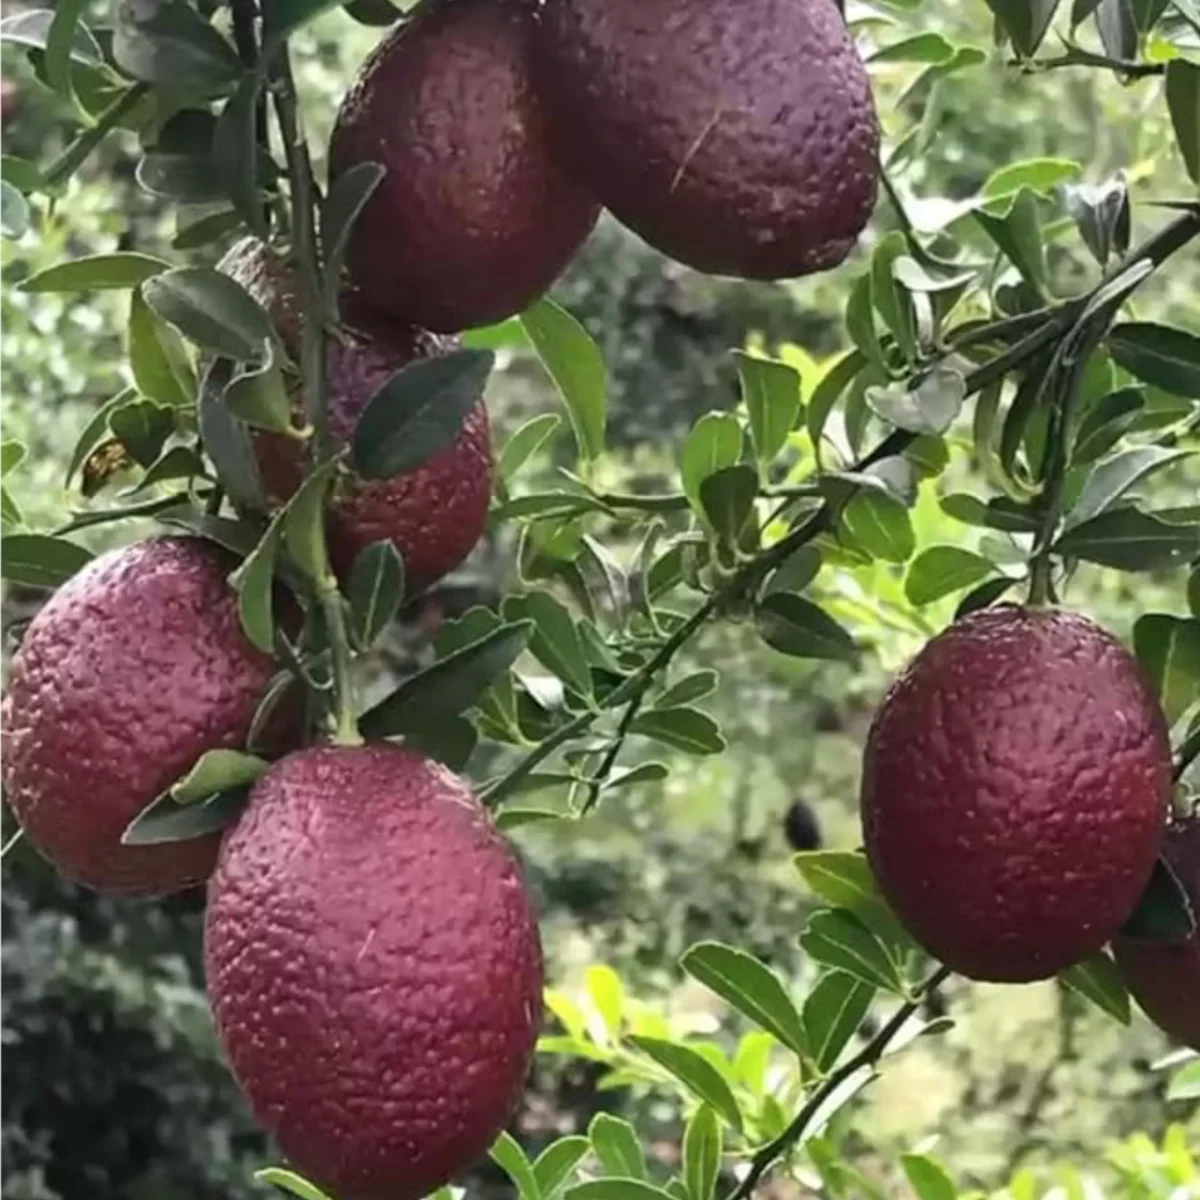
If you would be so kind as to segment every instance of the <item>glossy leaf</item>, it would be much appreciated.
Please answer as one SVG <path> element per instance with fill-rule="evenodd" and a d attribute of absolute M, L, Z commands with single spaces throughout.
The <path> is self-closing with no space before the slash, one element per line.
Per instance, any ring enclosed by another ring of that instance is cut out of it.
<path fill-rule="evenodd" d="M 1179 57 L 1166 64 L 1165 93 L 1178 147 L 1186 169 L 1193 183 L 1200 185 L 1200 65 Z"/>
<path fill-rule="evenodd" d="M 29 229 L 31 222 L 31 209 L 25 197 L 8 179 L 0 179 L 0 233 L 12 240 L 20 239 Z"/>
<path fill-rule="evenodd" d="M 557 1139 L 545 1148 L 533 1163 L 533 1171 L 543 1200 L 553 1200 L 567 1183 L 578 1165 L 590 1150 L 590 1144 L 586 1136 L 568 1135 Z"/>
<path fill-rule="evenodd" d="M 1114 254 L 1123 255 L 1129 247 L 1131 220 L 1127 182 L 1121 174 L 1098 187 L 1083 183 L 1066 185 L 1062 190 L 1067 210 L 1077 227 L 1084 243 L 1101 266 L 1106 266 Z"/>
<path fill-rule="evenodd" d="M 324 274 L 324 285 L 328 304 L 335 304 L 340 288 L 345 255 L 354 224 L 384 177 L 385 169 L 379 163 L 359 162 L 339 175 L 331 183 L 329 193 L 322 206 L 320 226 L 325 253 Z"/>
<path fill-rule="evenodd" d="M 822 460 L 823 442 L 823 432 L 829 416 L 837 402 L 867 365 L 867 357 L 859 350 L 855 349 L 833 362 L 818 381 L 809 399 L 806 414 L 806 426 L 819 462 Z"/>
<path fill-rule="evenodd" d="M 901 1156 L 901 1163 L 905 1174 L 918 1200 L 956 1200 L 957 1190 L 952 1180 L 940 1163 L 926 1155 L 910 1153 Z"/>
<path fill-rule="evenodd" d="M 841 518 L 844 531 L 855 545 L 874 557 L 888 562 L 903 563 L 913 554 L 915 547 L 915 536 L 910 516 L 905 507 L 886 492 L 873 489 L 859 489 L 843 509 Z"/>
<path fill-rule="evenodd" d="M 290 1170 L 277 1167 L 271 1167 L 257 1170 L 253 1175 L 257 1181 L 269 1184 L 282 1190 L 299 1200 L 333 1200 L 329 1195 L 308 1181 Z"/>
<path fill-rule="evenodd" d="M 199 429 L 205 451 L 215 467 L 218 479 L 233 503 L 241 512 L 263 512 L 267 508 L 257 461 L 249 434 L 244 424 L 230 412 L 224 401 L 225 390 L 232 377 L 233 365 L 228 359 L 218 359 L 210 367 L 201 385 L 198 406 Z"/>
<path fill-rule="evenodd" d="M 17 12 L 0 20 L 0 41 L 46 51 L 56 11 L 52 8 L 35 8 Z M 74 29 L 71 44 L 71 56 L 73 61 L 86 66 L 101 67 L 104 61 L 102 49 L 91 32 L 84 24 L 77 24 Z"/>
<path fill-rule="evenodd" d="M 1022 187 L 1005 207 L 992 213 L 981 209 L 974 212 L 974 217 L 1027 282 L 1036 288 L 1044 284 L 1047 272 L 1046 258 L 1036 194 L 1031 188 Z"/>
<path fill-rule="evenodd" d="M 1196 930 L 1198 916 L 1186 890 L 1168 863 L 1160 856 L 1136 906 L 1120 931 L 1126 937 L 1172 943 L 1186 943 Z"/>
<path fill-rule="evenodd" d="M 1091 470 L 1078 499 L 1070 509 L 1064 523 L 1064 529 L 1070 529 L 1114 507 L 1125 494 L 1153 473 L 1195 452 L 1154 446 L 1140 446 L 1123 450 L 1100 462 Z"/>
<path fill-rule="evenodd" d="M 172 412 L 149 400 L 130 400 L 115 409 L 109 416 L 109 427 L 114 436 L 138 464 L 144 467 L 151 465 L 162 453 L 166 440 L 174 432 L 175 424 Z"/>
<path fill-rule="evenodd" d="M 595 1155 L 607 1172 L 632 1179 L 643 1179 L 646 1173 L 644 1158 L 639 1138 L 633 1127 L 625 1120 L 602 1112 L 593 1117 L 587 1132 Z M 574 1196 L 580 1189 L 574 1187 L 565 1194 L 569 1197 Z"/>
<path fill-rule="evenodd" d="M 1144 614 L 1134 623 L 1133 640 L 1136 655 L 1149 680 L 1154 686 L 1168 723 L 1174 724 L 1200 695 L 1200 619 L 1177 617 L 1165 614 Z"/>
<path fill-rule="evenodd" d="M 397 616 L 404 594 L 404 567 L 401 555 L 390 541 L 379 541 L 365 547 L 357 556 L 352 567 L 348 589 L 350 633 L 356 645 L 364 649 L 373 645 Z"/>
<path fill-rule="evenodd" d="M 894 230 L 880 239 L 873 252 L 871 262 L 871 297 L 876 310 L 893 336 L 906 361 L 911 363 L 917 357 L 918 344 L 915 313 L 912 300 L 903 284 L 896 278 L 893 269 L 897 260 L 907 255 L 908 243 L 902 231 Z"/>
<path fill-rule="evenodd" d="M 91 561 L 93 556 L 90 551 L 62 537 L 31 533 L 12 533 L 0 537 L 0 577 L 9 582 L 36 588 L 56 588 L 70 578 Z"/>
<path fill-rule="evenodd" d="M 675 1078 L 700 1101 L 710 1106 L 737 1131 L 742 1130 L 742 1117 L 736 1098 L 724 1077 L 702 1056 L 681 1043 L 643 1036 L 633 1036 L 628 1040 Z"/>
<path fill-rule="evenodd" d="M 756 623 L 759 634 L 767 644 L 777 651 L 794 657 L 854 662 L 858 659 L 858 649 L 851 634 L 814 603 L 797 594 L 774 590 L 763 597 L 756 608 Z"/>
<path fill-rule="evenodd" d="M 146 254 L 131 252 L 119 252 L 92 256 L 60 263 L 31 275 L 18 285 L 21 291 L 34 293 L 71 292 L 132 289 L 170 269 L 168 262 Z"/>
<path fill-rule="evenodd" d="M 719 679 L 716 671 L 704 669 L 681 678 L 660 695 L 655 701 L 655 707 L 668 708 L 693 703 L 708 696 L 716 690 Z"/>
<path fill-rule="evenodd" d="M 1014 47 L 1022 57 L 1029 57 L 1033 55 L 1045 37 L 1060 0 L 987 0 L 988 4 L 1012 40 Z"/>
<path fill-rule="evenodd" d="M 851 912 L 841 909 L 825 909 L 813 914 L 800 938 L 801 947 L 815 960 L 833 969 L 848 973 L 870 985 L 890 991 L 903 993 L 904 982 L 894 961 L 885 945 L 866 924 Z"/>
<path fill-rule="evenodd" d="M 224 791 L 254 783 L 268 769 L 269 763 L 254 755 L 231 749 L 214 749 L 205 752 L 182 778 L 168 789 L 175 802 L 181 805 L 198 803 Z"/>
<path fill-rule="evenodd" d="M 1200 550 L 1200 529 L 1193 526 L 1169 523 L 1134 508 L 1126 507 L 1110 510 L 1075 526 L 1061 536 L 1053 547 L 1057 553 L 1126 571 L 1154 571 L 1180 565 Z"/>
<path fill-rule="evenodd" d="M 1102 952 L 1061 973 L 1059 977 L 1065 985 L 1121 1024 L 1127 1026 L 1130 1022 L 1130 999 L 1117 967 L 1111 958 Z"/>
<path fill-rule="evenodd" d="M 248 228 L 261 238 L 268 234 L 268 224 L 262 198 L 263 189 L 260 179 L 261 153 L 259 143 L 258 108 L 265 84 L 265 73 L 261 68 L 246 73 L 223 107 L 214 127 L 211 142 L 211 155 L 216 172 L 234 209 Z"/>
<path fill-rule="evenodd" d="M 781 361 L 735 352 L 742 394 L 749 418 L 751 434 L 758 460 L 764 465 L 772 461 L 785 445 L 790 431 L 795 427 L 801 411 L 801 381 L 799 373 L 792 367 Z"/>
<path fill-rule="evenodd" d="M 866 391 L 867 404 L 883 419 L 901 429 L 920 434 L 940 434 L 949 428 L 961 409 L 966 395 L 965 379 L 960 372 L 946 365 L 938 365 L 912 389 L 899 386 L 869 387 Z"/>
<path fill-rule="evenodd" d="M 331 578 L 325 535 L 325 500 L 338 469 L 337 459 L 330 459 L 308 473 L 286 505 L 282 529 L 284 541 L 291 559 L 309 579 L 319 584 Z"/>
<path fill-rule="evenodd" d="M 453 771 L 460 773 L 464 771 L 478 742 L 478 732 L 470 721 L 460 717 L 454 717 L 407 733 L 404 738 L 405 745 L 441 763 Z"/>
<path fill-rule="evenodd" d="M 229 578 L 237 594 L 239 618 L 242 628 L 250 642 L 265 654 L 273 653 L 275 627 L 274 612 L 275 569 L 286 508 L 276 514 L 259 542 Z"/>
<path fill-rule="evenodd" d="M 716 722 L 707 714 L 697 709 L 688 707 L 653 708 L 638 715 L 631 725 L 631 731 L 686 753 L 698 755 L 719 754 L 726 749 L 727 744 Z"/>
<path fill-rule="evenodd" d="M 684 1183 L 690 1200 L 713 1200 L 720 1171 L 723 1143 L 722 1127 L 713 1109 L 703 1104 L 696 1109 L 685 1128 L 682 1147 Z"/>
<path fill-rule="evenodd" d="M 929 547 L 914 558 L 907 571 L 904 583 L 905 597 L 917 607 L 932 603 L 946 596 L 969 587 L 987 577 L 994 570 L 990 561 L 971 551 L 949 545 Z"/>
<path fill-rule="evenodd" d="M 865 856 L 860 852 L 816 850 L 796 854 L 793 860 L 799 872 L 811 890 L 829 904 L 851 912 L 869 927 L 890 941 L 907 941 L 905 935 L 879 889 Z"/>
<path fill-rule="evenodd" d="M 563 1200 L 678 1200 L 671 1193 L 642 1180 L 620 1177 L 608 1177 L 586 1181 L 567 1189 L 563 1194 Z"/>
<path fill-rule="evenodd" d="M 716 534 L 732 543 L 737 543 L 753 513 L 758 487 L 758 479 L 753 469 L 742 464 L 724 468 L 702 480 L 700 484 L 700 501 L 703 512 Z"/>
<path fill-rule="evenodd" d="M 130 76 L 147 83 L 182 89 L 220 89 L 233 83 L 241 75 L 242 65 L 232 45 L 194 9 L 182 0 L 118 0 L 112 53 L 117 65 Z"/>
<path fill-rule="evenodd" d="M 808 1055 L 819 1070 L 826 1071 L 832 1068 L 867 1013 L 877 992 L 874 986 L 842 971 L 831 971 L 822 975 L 806 997 L 803 1008 L 803 1018 Z"/>
<path fill-rule="evenodd" d="M 680 471 L 683 490 L 695 512 L 701 516 L 705 516 L 700 491 L 703 481 L 720 471 L 736 465 L 742 456 L 743 437 L 741 425 L 733 414 L 712 412 L 701 417 L 689 432 L 682 451 Z"/>
<path fill-rule="evenodd" d="M 805 1029 L 800 1015 L 784 986 L 774 972 L 747 952 L 716 942 L 702 942 L 693 946 L 681 957 L 680 964 L 689 975 L 708 988 L 757 1025 L 770 1033 L 782 1044 L 798 1054 L 806 1053 Z"/>
<path fill-rule="evenodd" d="M 352 441 L 352 462 L 356 472 L 371 478 L 391 478 L 411 470 L 455 441 L 470 410 L 479 403 L 494 362 L 494 353 L 484 350 L 460 349 L 441 356 L 415 361 L 394 374 L 369 400 L 357 424 Z"/>
<path fill-rule="evenodd" d="M 161 323 L 147 306 L 140 292 L 136 290 L 132 294 L 127 334 L 127 348 L 131 372 L 140 394 L 169 407 L 187 407 L 195 401 L 197 387 L 196 375 L 187 349 L 174 329 Z"/>
<path fill-rule="evenodd" d="M 519 471 L 557 431 L 561 421 L 557 414 L 547 413 L 532 418 L 519 427 L 507 440 L 500 452 L 497 467 L 497 477 L 508 486 Z"/>
<path fill-rule="evenodd" d="M 495 1163 L 501 1167 L 515 1186 L 521 1200 L 541 1200 L 542 1193 L 531 1163 L 520 1144 L 508 1132 L 502 1131 L 490 1149 L 489 1155 Z"/>
<path fill-rule="evenodd" d="M 253 428 L 291 435 L 293 431 L 291 401 L 280 365 L 276 360 L 275 350 L 271 343 L 263 343 L 263 356 L 259 362 L 238 364 L 223 392 L 223 403 L 231 414 Z"/>
<path fill-rule="evenodd" d="M 275 339 L 269 316 L 241 285 L 230 277 L 213 269 L 185 267 L 173 269 L 150 279 L 142 286 L 147 303 L 159 317 L 177 327 L 183 335 L 202 348 L 236 361 L 255 360 L 260 355 L 263 343 Z"/>
<path fill-rule="evenodd" d="M 1108 343 L 1115 362 L 1143 382 L 1188 399 L 1200 400 L 1200 335 L 1170 326 L 1145 322 L 1127 322 L 1116 326 L 1110 334 Z"/>
<path fill-rule="evenodd" d="M 189 840 L 218 832 L 232 824 L 244 809 L 249 789 L 244 786 L 228 791 L 220 792 L 199 803 L 179 804 L 169 792 L 163 793 L 141 812 L 124 830 L 121 840 L 123 845 L 138 846 L 156 845 Z"/>
<path fill-rule="evenodd" d="M 411 677 L 361 717 L 359 726 L 364 736 L 375 738 L 391 737 L 420 730 L 456 715 L 471 707 L 498 677 L 508 670 L 526 647 L 533 631 L 532 622 L 523 621 L 501 625 L 486 635 L 449 654 L 421 672 Z"/>
<path fill-rule="evenodd" d="M 566 407 L 581 457 L 586 461 L 595 460 L 604 450 L 607 400 L 607 383 L 605 367 L 598 348 L 583 326 L 570 313 L 546 296 L 521 314 L 520 319 L 529 340 L 554 383 Z"/>

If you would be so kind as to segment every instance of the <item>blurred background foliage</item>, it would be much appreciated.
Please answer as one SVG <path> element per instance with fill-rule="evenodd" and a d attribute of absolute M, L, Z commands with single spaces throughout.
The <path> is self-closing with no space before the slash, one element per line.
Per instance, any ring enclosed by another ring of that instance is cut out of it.
<path fill-rule="evenodd" d="M 723 938 L 757 953 L 802 987 L 811 972 L 795 940 L 811 903 L 791 864 L 789 838 L 849 849 L 858 844 L 856 805 L 859 754 L 870 711 L 888 676 L 953 610 L 952 602 L 924 610 L 921 624 L 888 608 L 886 581 L 871 568 L 837 577 L 837 612 L 875 652 L 861 669 L 800 663 L 775 654 L 735 622 L 708 631 L 678 668 L 719 670 L 722 684 L 708 703 L 730 743 L 719 758 L 680 758 L 666 781 L 626 790 L 583 823 L 529 826 L 515 832 L 541 903 L 550 979 L 583 1005 L 617 973 L 629 1008 L 732 1045 L 739 1031 L 710 995 L 682 982 L 677 957 L 696 938 Z M 217 1056 L 201 989 L 199 894 L 149 906 L 100 900 L 55 878 L 25 845 L 6 860 L 3 896 L 3 1192 L 11 1200 L 229 1200 L 261 1194 L 250 1175 L 269 1155 Z M 1196 1102 L 1167 1103 L 1166 1076 L 1150 1067 L 1169 1047 L 1140 1017 L 1129 1030 L 1108 1022 L 1053 984 L 1019 989 L 949 985 L 944 1000 L 957 1025 L 891 1061 L 840 1137 L 839 1149 L 883 1195 L 908 1195 L 898 1156 L 915 1144 L 932 1145 L 964 1186 L 1026 1197 L 1178 1197 L 1200 1193 L 1185 1147 L 1200 1141 Z M 600 342 L 612 378 L 606 487 L 651 490 L 669 477 L 682 433 L 701 412 L 737 403 L 732 347 L 760 344 L 808 371 L 847 345 L 841 315 L 858 261 L 819 279 L 772 285 L 705 278 L 664 260 L 606 219 L 556 292 Z M 1064 158 L 1091 184 L 1124 170 L 1136 203 L 1184 194 L 1157 81 L 1125 87 L 1100 71 L 1019 74 L 993 45 L 986 4 L 929 0 L 891 18 L 888 40 L 929 30 L 982 52 L 970 70 L 920 75 L 910 64 L 879 65 L 875 74 L 902 190 L 918 227 L 936 229 L 1001 166 L 1037 156 Z M 61 485 L 71 447 L 97 406 L 121 388 L 124 293 L 22 295 L 10 283 L 64 258 L 119 248 L 170 254 L 174 218 L 135 185 L 136 137 L 112 138 L 38 227 L 4 249 L 2 303 L 4 431 L 31 449 L 12 488 L 33 529 L 55 525 L 68 503 Z M 633 1118 L 663 1163 L 678 1153 L 679 1112 L 660 1095 L 606 1076 L 603 1062 L 543 1055 L 515 1131 L 532 1146 L 585 1126 L 598 1110 Z M 514 551 L 500 531 L 466 568 L 409 613 L 378 665 L 382 675 L 423 655 L 441 620 L 504 588 Z M 297 40 L 298 73 L 315 139 L 322 143 L 341 92 L 377 34 L 335 11 Z M 45 160 L 65 143 L 64 115 L 20 55 L 4 47 L 4 152 Z M 1123 634 L 1144 607 L 1179 608 L 1178 591 L 1150 578 L 1080 571 L 1068 599 Z M 520 348 L 504 350 L 489 400 L 499 437 L 556 403 L 535 360 Z M 1196 328 L 1200 263 L 1173 264 L 1139 299 L 1143 315 Z M 1188 502 L 1187 479 L 1170 471 L 1156 477 L 1156 505 Z M 941 509 L 924 499 L 915 512 L 922 541 L 934 540 Z M 6 624 L 27 618 L 39 597 L 9 590 Z M 1051 266 L 1069 291 L 1078 260 L 1052 246 Z M 503 1176 L 483 1167 L 474 1186 L 504 1196 Z M 557 450 L 551 442 L 538 469 L 552 479 Z M 776 1197 L 814 1194 L 800 1185 L 778 1185 Z M 973 470 L 965 453 L 953 467 L 969 484 Z M 875 236 L 893 219 L 881 204 Z M 92 530 L 94 546 L 118 535 Z M 881 30 L 865 24 L 865 45 Z"/>

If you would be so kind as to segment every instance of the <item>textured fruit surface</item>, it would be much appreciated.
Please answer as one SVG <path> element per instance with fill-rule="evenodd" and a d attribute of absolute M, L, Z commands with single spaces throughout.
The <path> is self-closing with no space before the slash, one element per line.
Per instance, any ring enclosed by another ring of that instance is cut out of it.
<path fill-rule="evenodd" d="M 913 936 L 948 966 L 974 979 L 1014 982 L 1045 978 L 1101 949 L 1130 915 L 1154 866 L 1171 790 L 1171 757 L 1165 722 L 1132 657 L 1117 640 L 1086 618 L 1068 613 L 1003 606 L 967 616 L 928 643 L 888 692 L 872 724 L 864 761 L 862 812 L 867 855 L 884 894 Z"/>
<path fill-rule="evenodd" d="M 13 661 L 3 707 L 3 775 L 5 794 L 28 837 L 64 875 L 99 890 L 138 895 L 163 894 L 200 883 L 208 877 L 216 859 L 218 835 L 154 846 L 121 846 L 120 839 L 129 822 L 210 748 L 242 746 L 275 666 L 246 641 L 239 626 L 234 595 L 225 578 L 235 564 L 222 551 L 195 539 L 164 538 L 132 545 L 97 558 L 55 592 L 33 620 Z"/>
<path fill-rule="evenodd" d="M 513 855 L 464 783 L 442 766 L 393 744 L 308 749 L 280 761 L 258 782 L 242 820 L 227 834 L 209 890 L 205 943 L 208 990 L 222 1044 L 256 1115 L 291 1161 L 342 1200 L 417 1200 L 485 1153 L 520 1097 L 541 1019 L 542 965 L 536 923 Z"/>
<path fill-rule="evenodd" d="M 1118 937 L 1113 944 L 1115 958 L 1128 988 L 1147 1016 L 1169 1035 L 1196 1050 L 1200 1050 L 1200 928 L 1189 939 L 1174 942 Z M 1194 916 L 1200 916 L 1200 812 L 1188 820 L 1174 823 L 1169 827 L 1163 842 L 1162 853 L 1187 894 Z"/>
<path fill-rule="evenodd" d="M 361 161 L 382 163 L 388 173 L 354 226 L 348 257 L 349 273 L 373 304 L 404 320 L 447 333 L 496 321 L 522 310 L 550 286 L 589 233 L 599 213 L 598 205 L 555 161 L 549 149 L 548 114 L 530 80 L 531 6 L 521 0 L 457 0 L 428 8 L 387 36 L 375 49 L 340 107 L 330 146 L 331 176 L 336 177 Z"/>
<path fill-rule="evenodd" d="M 538 27 L 535 69 L 564 136 L 560 153 L 615 216 L 665 254 L 702 271 L 756 278 L 793 277 L 834 266 L 845 258 L 872 213 L 876 193 L 879 132 L 867 74 L 833 0 L 546 0 Z"/>
<path fill-rule="evenodd" d="M 390 540 L 404 557 L 409 594 L 432 584 L 462 562 L 484 532 L 492 481 L 492 454 L 488 416 L 482 401 L 469 413 L 455 441 L 410 472 L 387 480 L 340 478 L 329 506 L 327 527 L 330 554 L 336 571 L 344 577 L 358 552 L 373 541 Z M 329 338 L 326 350 L 330 432 L 340 444 L 348 441 L 366 404 L 381 385 L 406 364 L 453 350 L 458 341 L 393 322 L 368 308 L 357 294 L 347 292 L 340 305 L 347 324 L 338 338 Z M 259 241 L 245 238 L 222 260 L 222 269 L 236 279 L 268 310 L 288 347 L 296 353 L 303 312 L 290 268 Z M 253 443 L 268 501 L 278 507 L 300 486 L 306 467 L 304 447 L 295 438 L 256 431 Z"/>

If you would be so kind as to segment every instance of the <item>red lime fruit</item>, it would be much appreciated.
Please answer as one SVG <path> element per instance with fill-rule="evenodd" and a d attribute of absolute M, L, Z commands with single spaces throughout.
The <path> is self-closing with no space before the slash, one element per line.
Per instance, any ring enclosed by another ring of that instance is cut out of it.
<path fill-rule="evenodd" d="M 495 322 L 523 310 L 552 284 L 590 232 L 600 211 L 594 198 L 561 169 L 550 150 L 550 111 L 531 81 L 533 6 L 522 0 L 457 0 L 426 6 L 386 36 L 371 55 L 340 106 L 328 153 L 333 182 L 360 163 L 376 162 L 388 172 L 353 227 L 348 252 L 349 275 L 372 304 L 398 318 L 444 333 Z"/>
<path fill-rule="evenodd" d="M 1085 617 L 1063 612 L 1003 606 L 969 615 L 930 641 L 889 690 L 873 721 L 863 762 L 862 815 L 867 856 L 884 895 L 915 939 L 950 968 L 978 980 L 1018 982 L 1047 978 L 1101 950 L 1131 914 L 1154 867 L 1171 791 L 1171 755 L 1165 720 L 1133 657 L 1117 640 Z"/>
<path fill-rule="evenodd" d="M 279 761 L 257 782 L 241 820 L 227 835 L 209 889 L 205 943 L 208 991 L 222 1045 L 253 1110 L 293 1164 L 341 1200 L 418 1200 L 484 1154 L 511 1115 L 521 1093 L 541 1020 L 542 959 L 535 918 L 513 853 L 461 779 L 418 753 L 388 743 L 309 748 Z"/>
<path fill-rule="evenodd" d="M 276 666 L 244 638 L 227 574 L 236 565 L 225 552 L 197 539 L 170 537 L 135 544 L 100 556 L 60 587 L 34 617 L 12 662 L 3 708 L 3 778 L 6 797 L 30 841 L 67 877 L 100 891 L 145 896 L 165 894 L 204 882 L 215 864 L 220 835 L 153 845 L 121 845 L 121 835 L 136 815 L 182 776 L 208 749 L 241 747 Z"/>
<path fill-rule="evenodd" d="M 338 479 L 326 512 L 330 556 L 337 574 L 346 577 L 357 553 L 375 541 L 390 540 L 404 558 L 408 595 L 428 587 L 460 564 L 479 541 L 485 529 L 493 475 L 490 427 L 482 399 L 468 413 L 455 441 L 413 469 L 389 479 L 368 479 L 352 475 Z M 341 301 L 344 327 L 326 343 L 330 435 L 340 446 L 350 442 L 359 418 L 376 391 L 399 370 L 415 362 L 447 353 L 459 342 L 392 321 L 367 307 L 359 294 L 348 290 Z M 222 260 L 221 269 L 243 285 L 271 316 L 284 343 L 293 354 L 298 353 L 304 311 L 294 272 L 275 252 L 254 238 L 240 241 Z M 303 481 L 307 467 L 305 444 L 288 435 L 255 431 L 255 452 L 268 500 L 276 508 L 292 496 Z M 302 396 L 292 398 L 300 420 Z"/>
<path fill-rule="evenodd" d="M 1148 1018 L 1175 1039 L 1200 1052 L 1200 926 L 1189 937 L 1173 941 L 1119 936 L 1113 942 L 1114 956 L 1128 988 Z M 1200 816 L 1199 812 L 1186 820 L 1174 821 L 1168 828 L 1163 841 L 1162 854 L 1186 894 L 1194 917 L 1200 920 Z"/>

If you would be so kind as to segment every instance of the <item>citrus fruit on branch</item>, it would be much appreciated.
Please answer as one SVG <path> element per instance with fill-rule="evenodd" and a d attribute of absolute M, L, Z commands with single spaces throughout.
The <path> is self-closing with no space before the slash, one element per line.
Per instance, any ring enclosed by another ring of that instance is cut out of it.
<path fill-rule="evenodd" d="M 388 744 L 311 747 L 278 762 L 257 782 L 244 815 L 226 837 L 210 889 L 205 932 L 208 991 L 222 1044 L 255 1113 L 293 1163 L 342 1200 L 418 1200 L 487 1151 L 519 1100 L 541 1020 L 542 957 L 535 919 L 514 856 L 463 782 L 443 767 L 407 749 Z"/>
<path fill-rule="evenodd" d="M 257 709 L 277 667 L 248 642 L 239 624 L 235 595 L 226 577 L 236 564 L 226 552 L 198 539 L 166 537 L 131 545 L 96 558 L 55 592 L 33 619 L 14 658 L 3 703 L 3 777 L 6 797 L 27 836 L 65 876 L 101 891 L 146 896 L 169 893 L 203 882 L 213 869 L 219 840 L 216 834 L 156 845 L 122 845 L 122 834 L 137 814 L 183 776 L 208 749 L 243 747 Z M 272 732 L 278 742 L 287 731 L 286 726 Z"/>
<path fill-rule="evenodd" d="M 1047 978 L 1095 953 L 1111 940 L 1134 909 L 1154 867 L 1171 791 L 1171 753 L 1165 720 L 1133 657 L 1117 640 L 1082 615 L 1003 606 L 969 615 L 930 641 L 890 689 L 873 720 L 864 759 L 862 815 L 867 856 L 884 894 L 905 926 L 927 950 L 953 969 L 974 979 L 1015 982 Z"/>

